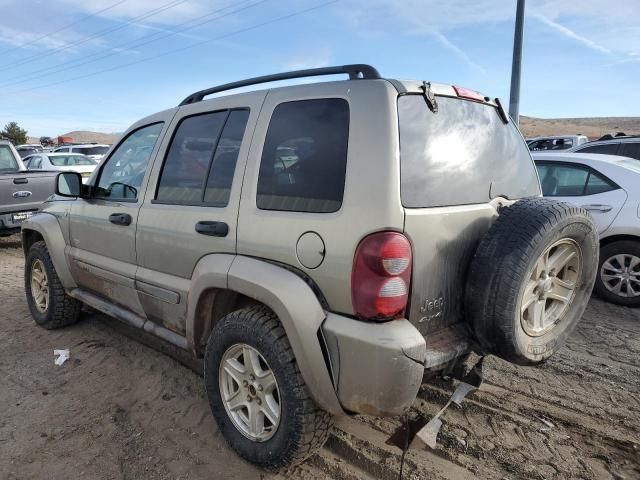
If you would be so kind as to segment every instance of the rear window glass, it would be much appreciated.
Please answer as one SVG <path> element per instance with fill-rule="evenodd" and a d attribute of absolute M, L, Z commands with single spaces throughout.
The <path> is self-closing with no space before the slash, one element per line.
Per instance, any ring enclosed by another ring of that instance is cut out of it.
<path fill-rule="evenodd" d="M 448 97 L 438 97 L 438 113 L 432 113 L 421 95 L 406 95 L 398 99 L 401 163 L 401 192 L 402 202 L 405 207 L 414 208 L 484 203 L 498 196 L 514 199 L 540 194 L 538 178 L 525 141 L 512 123 L 504 124 L 495 108 L 480 103 Z"/>
<path fill-rule="evenodd" d="M 18 170 L 18 165 L 11 149 L 8 145 L 0 145 L 0 172 L 13 171 Z"/>
<path fill-rule="evenodd" d="M 546 139 L 533 140 L 529 144 L 529 148 L 531 151 L 554 150 L 563 150 L 568 149 L 574 147 L 572 138 L 550 138 Z"/>
<path fill-rule="evenodd" d="M 344 99 L 333 98 L 296 101 L 283 103 L 275 108 L 269 126 L 262 154 L 258 183 L 257 204 L 259 209 L 322 213 L 334 212 L 340 209 L 343 197 L 347 156 L 349 120 L 349 105 Z"/>
<path fill-rule="evenodd" d="M 80 153 L 84 155 L 105 155 L 109 149 L 109 147 L 103 146 L 98 146 L 94 147 L 75 147 L 71 150 L 76 153 Z"/>
<path fill-rule="evenodd" d="M 576 150 L 583 153 L 588 153 L 611 154 L 616 154 L 618 147 L 619 143 L 611 143 L 607 144 L 594 145 L 590 146 Z"/>

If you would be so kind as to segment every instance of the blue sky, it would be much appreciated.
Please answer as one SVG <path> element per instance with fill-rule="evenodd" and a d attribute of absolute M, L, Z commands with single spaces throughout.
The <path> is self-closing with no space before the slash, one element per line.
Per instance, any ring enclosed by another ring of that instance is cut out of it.
<path fill-rule="evenodd" d="M 349 63 L 372 63 L 387 77 L 423 79 L 466 86 L 508 100 L 515 0 L 67 0 L 0 0 L 0 126 L 9 121 L 18 121 L 32 136 L 55 135 L 77 129 L 110 132 L 122 131 L 138 118 L 175 105 L 192 91 L 233 80 L 291 69 Z M 640 90 L 637 85 L 640 72 L 640 0 L 527 0 L 521 107 L 522 115 L 548 117 L 639 116 Z"/>

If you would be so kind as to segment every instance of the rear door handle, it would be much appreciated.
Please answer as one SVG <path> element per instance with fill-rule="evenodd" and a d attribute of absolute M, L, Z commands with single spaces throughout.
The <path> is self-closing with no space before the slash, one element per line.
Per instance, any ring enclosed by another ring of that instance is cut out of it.
<path fill-rule="evenodd" d="M 14 184 L 26 184 L 28 183 L 28 179 L 26 178 L 14 178 L 13 181 Z"/>
<path fill-rule="evenodd" d="M 109 216 L 109 221 L 114 224 L 127 226 L 131 224 L 132 220 L 132 219 L 131 215 L 124 213 L 114 213 Z"/>
<path fill-rule="evenodd" d="M 195 231 L 201 234 L 211 236 L 224 237 L 228 235 L 229 229 L 228 224 L 224 222 L 214 221 L 199 221 L 195 226 Z"/>
<path fill-rule="evenodd" d="M 613 207 L 609 205 L 599 204 L 587 204 L 589 205 L 585 205 L 581 206 L 586 210 L 589 211 L 593 211 L 605 213 L 610 211 L 614 208 Z"/>

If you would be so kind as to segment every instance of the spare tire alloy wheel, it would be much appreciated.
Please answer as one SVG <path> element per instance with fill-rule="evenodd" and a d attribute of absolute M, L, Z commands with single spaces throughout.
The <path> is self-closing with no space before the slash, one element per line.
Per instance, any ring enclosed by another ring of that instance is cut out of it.
<path fill-rule="evenodd" d="M 599 238 L 593 220 L 584 209 L 545 198 L 527 198 L 501 210 L 500 214 L 479 244 L 471 264 L 465 295 L 465 313 L 472 327 L 481 350 L 517 364 L 532 365 L 542 363 L 561 348 L 579 321 L 587 305 L 598 271 Z"/>
<path fill-rule="evenodd" d="M 246 344 L 241 343 L 233 345 L 224 352 L 220 365 L 219 380 L 223 403 L 226 411 L 236 428 L 251 441 L 262 442 L 271 438 L 277 430 L 279 425 L 281 410 L 278 386 L 275 376 L 263 356 L 255 348 Z"/>
<path fill-rule="evenodd" d="M 600 277 L 606 289 L 617 296 L 631 298 L 640 297 L 640 257 L 630 254 L 617 254 L 603 261 L 600 271 Z"/>
<path fill-rule="evenodd" d="M 35 259 L 32 263 L 30 275 L 30 283 L 32 296 L 35 306 L 39 312 L 43 314 L 46 313 L 49 305 L 49 288 L 48 277 L 43 262 L 39 259 Z"/>
<path fill-rule="evenodd" d="M 535 337 L 543 335 L 550 331 L 564 316 L 566 311 L 571 305 L 575 297 L 577 284 L 582 270 L 582 253 L 577 243 L 571 239 L 561 239 L 547 248 L 534 265 L 522 298 L 521 315 L 522 328 L 529 335 Z"/>

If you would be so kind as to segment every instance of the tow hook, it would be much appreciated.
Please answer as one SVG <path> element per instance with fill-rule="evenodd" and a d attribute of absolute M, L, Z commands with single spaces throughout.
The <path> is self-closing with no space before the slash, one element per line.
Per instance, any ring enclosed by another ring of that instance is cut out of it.
<path fill-rule="evenodd" d="M 427 446 L 432 449 L 436 448 L 438 434 L 443 424 L 441 418 L 444 413 L 453 402 L 458 406 L 460 406 L 468 394 L 478 390 L 483 380 L 483 362 L 485 357 L 480 357 L 476 363 L 464 377 L 459 380 L 460 382 L 447 402 L 430 420 L 420 412 L 415 418 L 411 419 L 405 416 L 403 423 L 389 438 L 385 444 L 396 446 L 404 452 L 410 448 L 416 448 L 422 444 Z"/>

